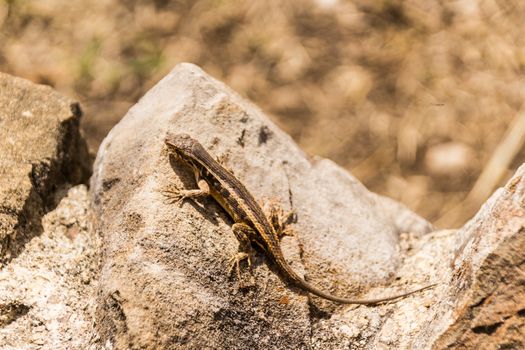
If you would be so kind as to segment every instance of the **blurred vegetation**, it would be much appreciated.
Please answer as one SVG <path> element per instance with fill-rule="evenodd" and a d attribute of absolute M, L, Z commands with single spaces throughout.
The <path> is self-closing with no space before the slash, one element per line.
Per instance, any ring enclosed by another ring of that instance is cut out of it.
<path fill-rule="evenodd" d="M 525 94 L 525 3 L 520 1 L 464 0 L 445 2 L 434 0 L 406 1 L 383 0 L 377 1 L 300 0 L 292 1 L 132 1 L 0 0 L 0 70 L 50 86 L 81 101 L 85 112 L 83 127 L 93 153 L 107 132 L 141 96 L 176 64 L 183 61 L 195 63 L 260 106 L 309 153 L 331 158 L 348 169 L 373 191 L 395 198 L 440 226 L 457 226 L 471 217 L 494 188 L 502 184 L 525 159 L 521 133 L 508 131 L 511 125 L 518 125 Z"/>

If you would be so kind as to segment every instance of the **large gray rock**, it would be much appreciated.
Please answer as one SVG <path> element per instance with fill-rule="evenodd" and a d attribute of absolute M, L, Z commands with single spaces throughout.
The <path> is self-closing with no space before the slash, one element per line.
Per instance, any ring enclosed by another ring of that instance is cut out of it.
<path fill-rule="evenodd" d="M 86 146 L 79 134 L 80 107 L 76 102 L 61 95 L 48 86 L 37 85 L 25 80 L 0 73 L 0 263 L 7 261 L 21 252 L 28 240 L 42 232 L 40 220 L 43 214 L 56 205 L 55 191 L 66 183 L 75 184 L 85 181 L 89 175 L 90 164 Z"/>
<path fill-rule="evenodd" d="M 0 73 L 0 320 L 0 348 L 8 350 L 15 349 L 92 349 L 99 348 L 93 326 L 93 317 L 95 306 L 96 276 L 99 270 L 99 238 L 90 234 L 88 215 L 88 193 L 85 184 L 74 187 L 70 185 L 87 180 L 91 166 L 85 145 L 79 133 L 80 110 L 77 103 L 59 94 L 49 87 L 33 84 L 25 80 Z"/>
<path fill-rule="evenodd" d="M 320 323 L 350 309 L 308 296 L 283 282 L 268 266 L 262 254 L 257 258 L 252 279 L 245 277 L 242 282 L 251 288 L 239 289 L 238 282 L 228 276 L 228 259 L 238 251 L 238 243 L 230 228 L 232 222 L 212 199 L 204 200 L 196 204 L 187 203 L 180 207 L 168 203 L 160 192 L 170 186 L 187 187 L 195 186 L 191 171 L 180 164 L 170 164 L 163 140 L 167 132 L 185 132 L 197 139 L 214 155 L 227 158 L 225 162 L 261 203 L 270 199 L 279 202 L 285 210 L 293 209 L 297 213 L 296 236 L 282 239 L 282 246 L 287 260 L 295 270 L 323 289 L 342 296 L 379 297 L 415 288 L 436 281 L 433 275 L 417 267 L 418 260 L 412 260 L 404 275 L 396 275 L 406 256 L 399 251 L 399 233 L 412 232 L 417 237 L 431 230 L 428 223 L 401 205 L 368 192 L 355 178 L 329 160 L 307 156 L 258 109 L 193 65 L 182 63 L 145 95 L 111 131 L 99 149 L 91 182 L 97 231 L 103 236 L 103 263 L 100 282 L 100 305 L 98 325 L 102 338 L 115 344 L 117 348 L 268 348 L 308 348 L 317 342 L 337 348 L 341 336 L 335 329 L 319 327 Z M 375 319 L 381 320 L 387 310 L 399 308 L 395 305 L 369 309 Z M 410 304 L 428 299 L 427 294 L 422 293 L 410 298 Z M 378 321 L 367 333 L 373 334 L 382 324 Z M 389 288 L 370 288 L 389 284 Z"/>

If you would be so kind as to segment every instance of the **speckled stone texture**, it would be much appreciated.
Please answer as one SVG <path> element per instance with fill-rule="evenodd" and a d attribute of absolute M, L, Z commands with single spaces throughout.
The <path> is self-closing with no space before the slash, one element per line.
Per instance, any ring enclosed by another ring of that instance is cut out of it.
<path fill-rule="evenodd" d="M 65 183 L 76 184 L 87 180 L 90 173 L 90 161 L 85 143 L 79 133 L 79 123 L 81 112 L 78 103 L 61 95 L 50 87 L 35 84 L 23 79 L 0 73 L 0 264 L 19 254 L 28 240 L 42 232 L 40 221 L 43 214 L 57 204 L 53 193 Z"/>

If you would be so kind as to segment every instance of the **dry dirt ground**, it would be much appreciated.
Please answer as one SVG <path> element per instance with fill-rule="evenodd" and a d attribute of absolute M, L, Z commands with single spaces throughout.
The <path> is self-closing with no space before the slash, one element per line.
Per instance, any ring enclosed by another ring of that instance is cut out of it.
<path fill-rule="evenodd" d="M 187 61 L 196 64 L 260 106 L 309 153 L 331 158 L 348 169 L 371 190 L 398 200 L 441 227 L 457 226 L 469 219 L 494 188 L 502 184 L 524 160 L 525 113 L 521 113 L 525 92 L 525 2 L 492 0 L 349 1 L 327 0 L 210 1 L 22 0 L 0 0 L 0 70 L 54 87 L 62 93 L 78 99 L 84 108 L 83 130 L 93 153 L 107 132 L 143 94 L 178 62 Z"/>

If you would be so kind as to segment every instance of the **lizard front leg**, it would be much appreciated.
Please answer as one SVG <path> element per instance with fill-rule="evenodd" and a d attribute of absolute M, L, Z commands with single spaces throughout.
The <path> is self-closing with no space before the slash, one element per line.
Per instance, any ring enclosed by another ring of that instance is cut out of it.
<path fill-rule="evenodd" d="M 210 188 L 208 183 L 203 179 L 202 179 L 197 171 L 194 172 L 196 182 L 197 182 L 198 189 L 186 190 L 176 189 L 165 189 L 162 193 L 167 197 L 170 204 L 177 203 L 180 207 L 185 199 L 189 199 L 193 200 L 199 198 L 205 197 L 210 195 Z"/>

